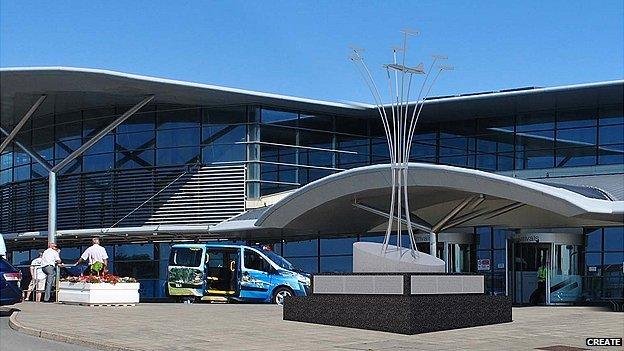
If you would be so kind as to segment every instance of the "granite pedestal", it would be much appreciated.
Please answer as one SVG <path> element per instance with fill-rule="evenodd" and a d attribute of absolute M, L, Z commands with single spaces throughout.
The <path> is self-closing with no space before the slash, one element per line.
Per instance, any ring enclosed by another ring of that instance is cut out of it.
<path fill-rule="evenodd" d="M 483 293 L 483 275 L 431 273 L 417 273 L 389 274 L 371 273 L 369 274 L 335 274 L 314 276 L 310 295 L 305 297 L 289 297 L 284 301 L 283 318 L 287 320 L 374 330 L 405 334 L 414 334 L 508 322 L 512 321 L 511 298 L 504 296 L 491 296 Z"/>

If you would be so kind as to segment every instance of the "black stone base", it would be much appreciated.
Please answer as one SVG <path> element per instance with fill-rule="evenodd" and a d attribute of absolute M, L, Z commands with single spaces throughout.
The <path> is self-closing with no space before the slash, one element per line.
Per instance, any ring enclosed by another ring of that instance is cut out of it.
<path fill-rule="evenodd" d="M 313 294 L 305 297 L 286 297 L 283 309 L 283 319 L 287 320 L 382 331 L 404 334 L 414 334 L 493 324 L 512 322 L 511 298 L 504 296 L 493 296 L 481 294 L 399 295 L 335 295 Z"/>

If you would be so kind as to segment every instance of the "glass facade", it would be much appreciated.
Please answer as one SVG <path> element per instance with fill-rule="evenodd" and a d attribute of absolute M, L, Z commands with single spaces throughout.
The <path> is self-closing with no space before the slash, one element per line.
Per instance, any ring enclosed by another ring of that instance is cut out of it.
<path fill-rule="evenodd" d="M 244 165 L 245 198 L 252 199 L 294 189 L 345 169 L 389 162 L 388 148 L 381 123 L 374 110 L 357 117 L 310 111 L 288 111 L 275 107 L 252 105 L 212 107 L 190 105 L 150 104 L 115 129 L 59 173 L 59 229 L 107 228 L 190 166 Z M 473 113 L 470 108 L 452 115 L 434 112 L 417 127 L 410 156 L 410 161 L 450 165 L 501 173 L 529 170 L 558 170 L 574 177 L 576 167 L 599 169 L 596 173 L 622 174 L 624 162 L 624 115 L 621 104 L 604 104 L 598 99 L 589 106 L 571 107 L 560 103 L 557 108 L 545 109 L 520 104 Z M 0 233 L 12 233 L 47 230 L 47 175 L 45 170 L 26 153 L 10 145 L 0 156 Z M 57 164 L 132 106 L 112 105 L 37 116 L 28 121 L 16 138 L 31 147 L 52 165 Z M 623 227 L 585 229 L 583 256 L 576 258 L 582 268 L 584 293 L 591 300 L 622 296 Z M 382 242 L 383 236 L 354 233 L 339 238 L 316 237 L 301 241 L 273 239 L 274 250 L 308 273 L 352 271 L 352 244 L 357 241 Z M 142 297 L 163 298 L 170 244 L 147 241 L 143 243 L 107 245 L 113 271 L 117 274 L 135 276 L 140 280 Z M 477 227 L 474 231 L 474 243 L 463 251 L 467 256 L 457 265 L 485 274 L 487 291 L 497 295 L 506 293 L 507 241 L 512 231 L 505 228 Z M 151 204 L 138 211 L 123 224 L 129 226 L 143 226 L 158 208 Z M 11 252 L 12 263 L 25 264 L 35 257 L 36 250 Z M 64 246 L 61 255 L 66 262 L 73 262 L 85 246 Z M 479 271 L 477 262 L 489 259 L 490 265 Z"/>

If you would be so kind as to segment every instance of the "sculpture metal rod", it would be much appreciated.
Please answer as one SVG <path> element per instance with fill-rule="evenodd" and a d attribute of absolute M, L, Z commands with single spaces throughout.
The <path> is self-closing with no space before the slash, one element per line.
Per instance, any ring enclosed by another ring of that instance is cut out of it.
<path fill-rule="evenodd" d="M 390 218 L 390 215 L 386 212 L 382 210 L 377 209 L 369 205 L 363 204 L 354 201 L 353 206 L 374 214 L 378 215 L 385 218 Z M 412 228 L 420 230 L 426 232 L 431 232 L 431 227 L 416 223 L 412 222 L 411 224 Z M 407 224 L 407 221 L 405 219 L 394 216 L 395 219 L 400 220 L 402 224 Z"/>

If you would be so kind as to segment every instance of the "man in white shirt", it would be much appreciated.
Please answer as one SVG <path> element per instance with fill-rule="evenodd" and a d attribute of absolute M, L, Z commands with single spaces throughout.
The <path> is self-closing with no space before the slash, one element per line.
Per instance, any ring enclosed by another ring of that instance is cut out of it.
<path fill-rule="evenodd" d="M 46 276 L 45 281 L 45 292 L 44 301 L 49 301 L 52 287 L 55 282 L 56 265 L 62 265 L 57 246 L 55 243 L 49 243 L 48 248 L 43 253 L 41 260 L 41 264 L 43 272 Z"/>
<path fill-rule="evenodd" d="M 39 251 L 38 257 L 32 260 L 30 267 L 31 280 L 26 293 L 25 300 L 28 301 L 32 292 L 36 290 L 36 302 L 41 302 L 42 292 L 45 288 L 46 279 L 46 275 L 43 271 L 41 264 L 42 260 L 42 251 Z"/>
<path fill-rule="evenodd" d="M 96 237 L 92 239 L 93 245 L 86 249 L 79 259 L 76 263 L 76 265 L 80 265 L 80 264 L 85 261 L 89 264 L 88 274 L 98 274 L 101 272 L 93 268 L 93 266 L 96 262 L 100 262 L 102 265 L 102 271 L 107 273 L 108 256 L 105 249 L 100 245 L 99 238 Z"/>

